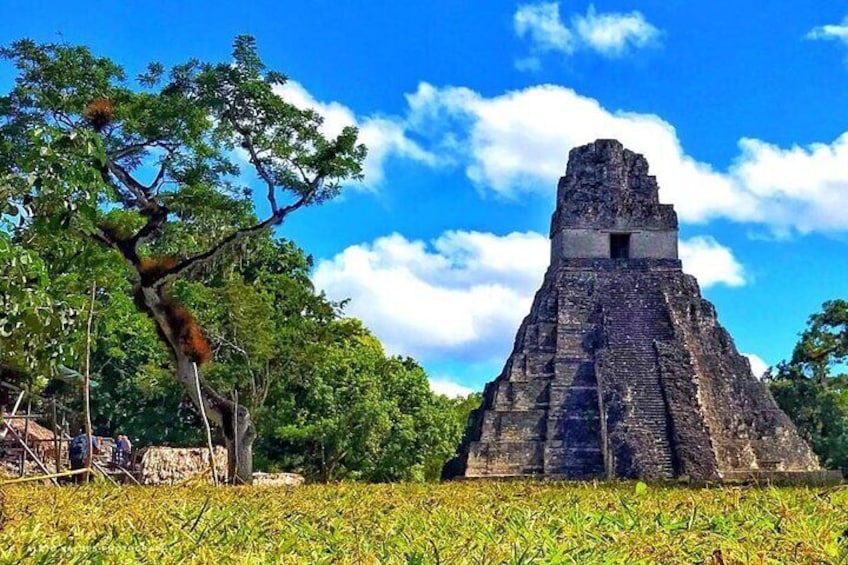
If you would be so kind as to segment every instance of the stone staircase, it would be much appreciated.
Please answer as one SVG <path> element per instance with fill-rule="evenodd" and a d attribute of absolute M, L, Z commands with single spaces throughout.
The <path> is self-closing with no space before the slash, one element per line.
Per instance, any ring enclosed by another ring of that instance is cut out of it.
<path fill-rule="evenodd" d="M 605 290 L 602 306 L 604 314 L 604 330 L 607 340 L 601 378 L 606 404 L 614 405 L 619 399 L 628 407 L 617 414 L 614 409 L 608 410 L 608 432 L 617 444 L 623 440 L 624 449 L 617 449 L 624 457 L 615 454 L 615 471 L 618 476 L 640 476 L 646 478 L 674 478 L 675 466 L 671 440 L 670 421 L 658 368 L 655 341 L 663 341 L 672 338 L 672 329 L 661 294 L 642 287 L 645 283 L 636 277 L 621 276 L 611 280 Z M 638 457 L 628 461 L 630 452 L 637 453 Z"/>

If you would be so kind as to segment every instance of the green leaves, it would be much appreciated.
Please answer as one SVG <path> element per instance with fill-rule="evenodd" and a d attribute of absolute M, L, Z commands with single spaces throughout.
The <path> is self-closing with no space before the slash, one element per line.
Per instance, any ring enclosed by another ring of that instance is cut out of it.
<path fill-rule="evenodd" d="M 848 471 L 848 385 L 848 375 L 844 374 L 848 353 L 848 303 L 844 300 L 833 300 L 824 303 L 821 311 L 810 316 L 807 328 L 801 335 L 789 362 L 783 362 L 778 365 L 769 387 L 779 405 L 793 421 L 825 467 Z"/>
<path fill-rule="evenodd" d="M 833 368 L 840 367 L 844 370 L 845 363 L 848 359 L 848 300 L 831 300 L 823 304 L 822 312 L 814 314 L 808 319 L 808 327 L 801 335 L 800 339 L 793 352 L 791 363 L 809 374 L 821 384 L 827 384 L 829 378 L 841 376 L 830 374 Z"/>
<path fill-rule="evenodd" d="M 106 367 L 100 396 L 112 401 L 103 405 L 103 427 L 112 428 L 119 417 L 128 418 L 130 392 L 139 407 L 162 417 L 162 398 L 179 398 L 160 378 L 168 369 L 167 340 L 156 338 L 149 323 L 128 300 L 132 284 L 140 280 L 157 292 L 178 294 L 191 307 L 214 343 L 219 361 L 205 376 L 227 394 L 239 391 L 241 404 L 260 410 L 268 397 L 283 406 L 290 391 L 275 384 L 293 374 L 302 379 L 322 348 L 337 307 L 314 294 L 308 279 L 309 260 L 291 246 L 273 243 L 269 233 L 293 211 L 337 195 L 344 180 L 360 178 L 365 151 L 352 127 L 331 140 L 323 135 L 321 115 L 286 103 L 274 89 L 286 80 L 282 73 L 265 69 L 252 36 L 239 36 L 234 40 L 232 61 L 212 63 L 190 60 L 169 69 L 154 61 L 137 79 L 137 85 L 126 83 L 124 69 L 110 59 L 97 57 L 87 47 L 18 41 L 0 51 L 18 69 L 13 89 L 0 99 L 0 200 L 3 204 L 2 233 L 43 259 L 43 278 L 23 270 L 34 282 L 21 285 L 17 271 L 3 273 L 13 291 L 3 297 L 11 303 L 0 328 L 13 343 L 3 343 L 4 349 L 26 357 L 29 344 L 19 337 L 34 334 L 50 343 L 48 356 L 64 355 L 65 345 L 48 341 L 56 322 L 43 312 L 57 312 L 60 292 L 79 299 L 83 286 L 96 280 L 101 291 L 98 306 L 105 310 L 95 355 Z M 142 277 L 142 259 L 167 256 L 166 276 Z M 10 269 L 20 269 L 32 258 L 27 253 L 10 258 Z M 249 261 L 252 251 L 262 252 L 262 261 Z M 267 199 L 267 205 L 254 203 L 253 194 Z M 387 416 L 378 421 L 383 428 L 392 426 Z M 72 330 L 66 340 L 73 345 L 78 336 Z"/>
<path fill-rule="evenodd" d="M 357 132 L 349 127 L 335 139 L 326 139 L 321 133 L 322 118 L 312 110 L 301 110 L 279 98 L 273 88 L 286 80 L 282 73 L 265 70 L 252 37 L 239 35 L 233 44 L 233 61 L 215 64 L 191 60 L 168 70 L 154 61 L 138 78 L 139 90 L 125 85 L 123 68 L 108 59 L 96 57 L 86 47 L 18 41 L 0 51 L 19 68 L 14 89 L 0 102 L 0 162 L 10 173 L 3 185 L 9 212 L 27 200 L 28 217 L 50 217 L 50 230 L 74 229 L 91 236 L 102 213 L 116 207 L 149 215 L 156 205 L 173 206 L 172 214 L 144 235 L 150 243 L 174 230 L 174 238 L 189 237 L 194 241 L 180 252 L 197 254 L 218 244 L 235 231 L 257 223 L 245 181 L 255 176 L 272 208 L 271 226 L 282 221 L 289 205 L 301 206 L 320 202 L 337 194 L 342 181 L 359 177 L 366 149 L 356 143 Z"/>
<path fill-rule="evenodd" d="M 65 343 L 65 334 L 75 322 L 77 311 L 66 302 L 53 296 L 49 277 L 44 264 L 38 255 L 15 244 L 8 235 L 0 230 L 0 367 L 14 368 L 35 379 L 40 378 L 39 384 L 44 384 L 44 377 L 50 375 L 55 369 L 57 364 L 71 359 L 73 352 Z"/>
<path fill-rule="evenodd" d="M 292 465 L 318 480 L 357 479 L 372 481 L 422 480 L 438 478 L 443 462 L 454 454 L 464 428 L 467 412 L 458 417 L 454 415 L 455 402 L 431 393 L 425 372 L 412 360 L 386 356 L 379 341 L 356 320 L 334 321 L 329 327 L 334 334 L 317 345 L 315 354 L 294 367 L 292 378 L 280 381 L 265 413 L 270 423 L 275 422 L 267 438 L 260 439 L 260 445 L 287 467 Z"/>

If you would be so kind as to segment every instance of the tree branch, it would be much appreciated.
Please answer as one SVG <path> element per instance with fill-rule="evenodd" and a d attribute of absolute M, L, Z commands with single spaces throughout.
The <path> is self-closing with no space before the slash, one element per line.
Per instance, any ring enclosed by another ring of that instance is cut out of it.
<path fill-rule="evenodd" d="M 114 176 L 128 189 L 143 208 L 150 207 L 149 193 L 147 192 L 148 188 L 143 185 L 130 175 L 128 171 L 119 165 L 111 159 L 107 159 L 106 167 L 109 173 Z"/>
<path fill-rule="evenodd" d="M 283 208 L 279 209 L 265 220 L 251 226 L 237 230 L 224 238 L 204 252 L 197 254 L 182 261 L 162 274 L 153 284 L 154 288 L 159 288 L 172 278 L 197 265 L 212 260 L 225 249 L 237 241 L 271 227 L 281 224 L 287 215 L 311 202 L 315 195 L 320 184 L 320 179 L 316 179 L 305 194 L 295 202 Z"/>
<path fill-rule="evenodd" d="M 155 139 L 151 140 L 147 140 L 126 146 L 108 155 L 109 160 L 117 161 L 132 154 L 133 153 L 151 146 L 158 146 L 163 140 L 161 139 Z"/>
<path fill-rule="evenodd" d="M 270 174 L 262 163 L 257 153 L 251 137 L 231 120 L 231 122 L 236 130 L 243 137 L 243 147 L 248 150 L 250 157 L 250 163 L 253 164 L 257 172 L 267 185 L 267 196 L 273 214 L 278 213 L 278 205 L 276 199 L 276 184 L 271 177 Z"/>
<path fill-rule="evenodd" d="M 135 266 L 139 263 L 139 258 L 137 252 L 137 242 L 132 238 L 128 240 L 123 240 L 117 239 L 107 232 L 100 228 L 96 228 L 92 237 L 97 241 L 107 246 L 118 250 L 126 261 Z"/>
<path fill-rule="evenodd" d="M 104 167 L 100 170 L 102 180 L 113 188 L 117 195 L 118 199 L 125 208 L 137 208 L 137 203 L 131 195 L 126 193 L 126 192 L 121 186 L 116 183 L 109 173 L 108 168 Z"/>
<path fill-rule="evenodd" d="M 147 223 L 127 241 L 127 244 L 132 245 L 135 250 L 137 245 L 157 232 L 164 224 L 167 219 L 168 209 L 153 200 L 153 208 L 149 211 Z"/>
<path fill-rule="evenodd" d="M 156 176 L 151 184 L 146 188 L 146 192 L 151 193 L 156 190 L 160 187 L 165 175 L 167 168 L 169 157 L 170 159 L 170 153 L 169 156 L 164 159 Z"/>

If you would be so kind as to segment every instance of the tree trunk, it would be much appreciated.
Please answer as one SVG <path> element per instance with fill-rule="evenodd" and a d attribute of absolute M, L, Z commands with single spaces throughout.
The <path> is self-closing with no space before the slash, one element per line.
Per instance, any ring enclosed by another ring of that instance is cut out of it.
<path fill-rule="evenodd" d="M 225 418 L 224 432 L 226 445 L 228 453 L 228 476 L 231 483 L 236 484 L 250 484 L 252 480 L 252 470 L 253 444 L 256 438 L 257 434 L 248 410 L 243 406 L 237 406 L 238 415 L 234 414 L 235 405 L 231 404 L 231 410 Z"/>
<path fill-rule="evenodd" d="M 177 328 L 172 328 L 164 310 L 165 302 L 155 289 L 148 287 L 141 287 L 145 307 L 156 323 L 176 362 L 176 378 L 183 386 L 184 390 L 198 408 L 203 407 L 210 421 L 223 430 L 228 453 L 228 481 L 235 484 L 252 484 L 252 447 L 257 434 L 248 410 L 243 406 L 238 406 L 238 416 L 236 417 L 236 404 L 211 388 L 203 379 L 199 378 L 200 397 L 195 377 L 194 361 L 182 351 L 177 334 Z"/>

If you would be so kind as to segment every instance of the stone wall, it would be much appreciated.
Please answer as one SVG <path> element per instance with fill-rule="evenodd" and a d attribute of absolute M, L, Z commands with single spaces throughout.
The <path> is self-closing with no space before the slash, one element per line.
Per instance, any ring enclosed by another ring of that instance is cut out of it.
<path fill-rule="evenodd" d="M 678 259 L 678 234 L 676 230 L 673 231 L 637 231 L 632 234 L 630 244 L 630 257 L 636 259 Z"/>
<path fill-rule="evenodd" d="M 567 228 L 559 231 L 551 238 L 551 260 L 552 264 L 558 263 L 561 259 L 588 258 L 610 259 L 610 239 L 611 231 L 580 228 Z M 639 230 L 625 233 L 630 233 L 630 258 L 637 259 L 678 259 L 678 239 L 676 230 Z"/>
<path fill-rule="evenodd" d="M 779 408 L 765 385 L 752 374 L 748 359 L 738 353 L 730 335 L 718 322 L 714 306 L 700 297 L 694 277 L 685 276 L 666 288 L 670 311 L 675 319 L 675 338 L 671 346 L 687 353 L 697 394 L 696 399 L 682 398 L 679 402 L 696 402 L 702 407 L 705 423 L 709 430 L 718 469 L 721 475 L 750 470 L 777 471 L 800 471 L 818 468 L 816 457 L 799 435 L 793 423 Z"/>

